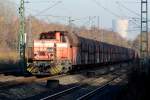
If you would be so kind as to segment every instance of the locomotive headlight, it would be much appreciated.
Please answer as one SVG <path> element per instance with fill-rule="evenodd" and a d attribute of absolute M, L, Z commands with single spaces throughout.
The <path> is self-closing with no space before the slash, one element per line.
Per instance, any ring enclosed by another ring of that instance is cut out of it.
<path fill-rule="evenodd" d="M 47 52 L 53 52 L 54 50 L 54 49 L 50 47 L 46 49 L 49 51 Z"/>

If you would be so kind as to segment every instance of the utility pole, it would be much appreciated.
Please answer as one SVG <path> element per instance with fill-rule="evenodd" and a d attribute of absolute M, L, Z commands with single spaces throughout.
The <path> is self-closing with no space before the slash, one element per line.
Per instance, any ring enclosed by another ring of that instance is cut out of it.
<path fill-rule="evenodd" d="M 76 20 L 74 20 L 70 17 L 68 17 L 68 24 L 70 28 L 71 34 L 73 31 L 73 23 L 72 22 Z"/>
<path fill-rule="evenodd" d="M 101 17 L 97 16 L 97 28 L 100 29 L 100 18 Z"/>
<path fill-rule="evenodd" d="M 28 33 L 29 31 L 28 36 L 28 42 L 27 42 L 29 47 L 31 47 L 32 43 L 32 37 L 33 39 L 32 34 L 32 16 L 30 14 L 29 19 L 29 24 Z"/>
<path fill-rule="evenodd" d="M 20 65 L 23 69 L 24 72 L 25 62 L 25 11 L 24 2 L 25 4 L 24 0 L 20 0 L 19 15 L 20 22 L 19 23 L 20 27 L 19 25 L 19 53 L 20 61 Z"/>
<path fill-rule="evenodd" d="M 101 38 L 100 31 L 100 18 L 101 17 L 97 16 L 97 31 L 99 35 L 100 36 L 99 40 L 100 41 L 102 40 L 100 38 Z"/>
<path fill-rule="evenodd" d="M 148 51 L 148 1 L 146 0 L 141 0 L 141 44 L 140 49 L 141 63 L 141 68 L 145 70 L 146 69 L 148 68 L 145 68 L 148 63 L 148 56 L 149 58 Z"/>
<path fill-rule="evenodd" d="M 72 25 L 72 18 L 70 17 L 68 17 L 68 24 L 70 28 Z"/>

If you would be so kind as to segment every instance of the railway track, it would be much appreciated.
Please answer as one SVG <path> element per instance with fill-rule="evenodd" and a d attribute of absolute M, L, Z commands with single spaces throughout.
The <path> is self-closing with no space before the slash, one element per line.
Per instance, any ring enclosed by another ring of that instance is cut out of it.
<path fill-rule="evenodd" d="M 29 77 L 19 76 L 18 77 L 11 75 L 0 74 L 0 99 L 3 98 L 7 98 L 7 100 L 14 100 L 14 99 L 11 98 L 15 98 L 15 100 L 22 99 L 29 98 L 27 97 L 33 96 L 41 92 L 45 92 L 47 90 L 46 87 L 46 82 L 48 79 L 52 79 L 62 77 L 66 75 L 62 75 L 47 77 L 42 77 L 38 78 L 34 76 Z"/>
<path fill-rule="evenodd" d="M 18 76 L 8 75 L 0 74 L 0 90 L 13 87 L 17 87 L 19 85 L 23 85 L 32 83 L 36 83 L 45 82 L 50 79 L 56 79 L 60 77 L 66 76 L 66 74 L 54 76 L 48 77 L 38 78 L 34 76 L 26 77 L 22 76 L 16 77 Z"/>
<path fill-rule="evenodd" d="M 90 85 L 84 83 L 70 88 L 60 92 L 44 97 L 39 100 L 83 100 L 87 99 L 95 94 L 100 90 L 103 91 L 103 89 L 104 89 L 112 83 L 117 79 L 121 77 L 119 74 L 118 76 L 116 76 L 112 78 L 105 82 L 99 83 L 96 84 L 100 84 L 92 88 L 91 87 Z M 89 80 L 89 82 L 93 81 L 94 83 L 94 80 Z"/>
<path fill-rule="evenodd" d="M 93 91 L 99 87 L 103 87 L 103 88 L 108 85 L 105 84 L 109 84 L 108 82 L 117 77 L 113 77 L 115 76 L 119 76 L 120 75 L 116 73 L 122 71 L 116 71 L 120 69 L 118 67 L 114 72 L 111 72 L 110 73 L 112 77 L 108 78 L 108 80 L 104 78 L 110 76 L 107 74 L 101 76 L 95 77 L 91 77 L 86 79 L 86 78 L 82 80 L 77 83 L 73 84 L 67 83 L 69 85 L 64 85 L 64 87 L 60 87 L 56 88 L 59 89 L 55 91 L 55 89 L 50 92 L 48 91 L 50 90 L 43 91 L 38 94 L 31 95 L 26 97 L 23 97 L 23 99 L 27 98 L 27 100 L 31 100 L 33 98 L 37 98 L 39 100 L 39 99 L 43 100 L 72 100 L 72 98 L 70 99 L 70 97 L 75 97 L 73 100 L 75 99 L 75 100 L 79 98 L 80 97 L 84 96 L 86 94 L 91 93 L 89 92 Z M 68 75 L 64 74 L 62 75 L 53 76 L 47 77 L 42 77 L 38 78 L 34 76 L 32 77 L 20 77 L 16 78 L 16 77 L 13 79 L 13 77 L 7 76 L 14 80 L 7 81 L 6 82 L 6 77 L 4 77 L 5 82 L 0 82 L 0 90 L 8 89 L 20 87 L 18 89 L 23 86 L 30 85 L 32 87 L 33 84 L 34 86 L 34 83 L 38 84 L 44 88 L 46 88 L 46 84 L 47 80 L 60 80 L 58 79 L 62 80 L 66 79 L 69 80 L 68 77 L 68 76 L 71 77 L 75 75 Z M 104 82 L 101 82 L 101 80 L 104 80 Z M 61 83 L 64 82 L 66 81 L 61 81 Z M 113 76 L 113 73 L 116 74 Z M 1 81 L 1 77 L 0 75 L 0 79 Z M 64 77 L 66 78 L 63 78 Z"/>
<path fill-rule="evenodd" d="M 5 76 L 1 75 L 0 80 L 1 78 L 0 83 L 0 90 L 5 89 L 12 88 L 10 87 L 15 87 L 16 86 L 17 87 L 19 85 L 32 83 L 36 78 L 37 77 L 21 77 L 9 76 Z"/>
<path fill-rule="evenodd" d="M 108 86 L 114 82 L 114 80 L 115 80 L 121 77 L 117 77 L 107 82 L 95 89 L 89 92 L 84 95 L 77 98 L 76 100 L 86 100 L 91 98 L 89 97 L 91 97 L 100 92 L 102 93 L 98 95 L 103 95 L 103 94 L 102 90 L 103 92 L 105 88 L 110 87 Z"/>
<path fill-rule="evenodd" d="M 65 90 L 52 95 L 48 96 L 44 98 L 39 99 L 41 100 L 47 100 L 57 98 L 65 94 L 73 91 L 74 90 L 82 87 L 82 85 L 77 85 L 79 86 L 75 86 Z"/>
<path fill-rule="evenodd" d="M 46 81 L 52 79 L 57 79 L 58 78 L 67 76 L 67 74 L 63 74 L 59 75 L 53 76 L 41 78 L 37 78 L 35 82 L 41 82 Z"/>

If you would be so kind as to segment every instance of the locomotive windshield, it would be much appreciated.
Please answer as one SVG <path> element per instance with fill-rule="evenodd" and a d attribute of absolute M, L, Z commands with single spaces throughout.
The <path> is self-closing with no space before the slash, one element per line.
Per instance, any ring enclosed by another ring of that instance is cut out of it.
<path fill-rule="evenodd" d="M 47 33 L 41 33 L 40 38 L 41 39 L 56 39 L 56 35 L 55 32 L 49 32 Z"/>
<path fill-rule="evenodd" d="M 41 33 L 39 38 L 40 38 L 41 41 L 42 39 L 45 40 L 45 39 L 50 40 L 56 40 L 60 42 L 65 43 L 67 42 L 67 38 L 63 32 L 54 32 L 56 31 L 53 32 L 49 31 L 51 32 L 47 32 Z"/>

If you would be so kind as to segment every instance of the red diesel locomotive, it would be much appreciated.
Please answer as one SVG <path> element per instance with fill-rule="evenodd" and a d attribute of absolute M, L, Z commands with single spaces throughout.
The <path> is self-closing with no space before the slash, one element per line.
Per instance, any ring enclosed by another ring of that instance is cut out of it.
<path fill-rule="evenodd" d="M 28 63 L 27 70 L 33 74 L 51 74 L 51 75 L 68 72 L 70 70 L 81 67 L 85 67 L 90 65 L 97 66 L 95 65 L 114 63 L 132 60 L 136 58 L 135 57 L 136 52 L 132 49 L 118 46 L 93 40 L 81 37 L 73 33 L 70 33 L 62 31 L 51 31 L 49 32 L 41 33 L 39 39 L 35 40 L 33 40 L 33 45 L 32 49 L 28 53 L 29 58 Z"/>

